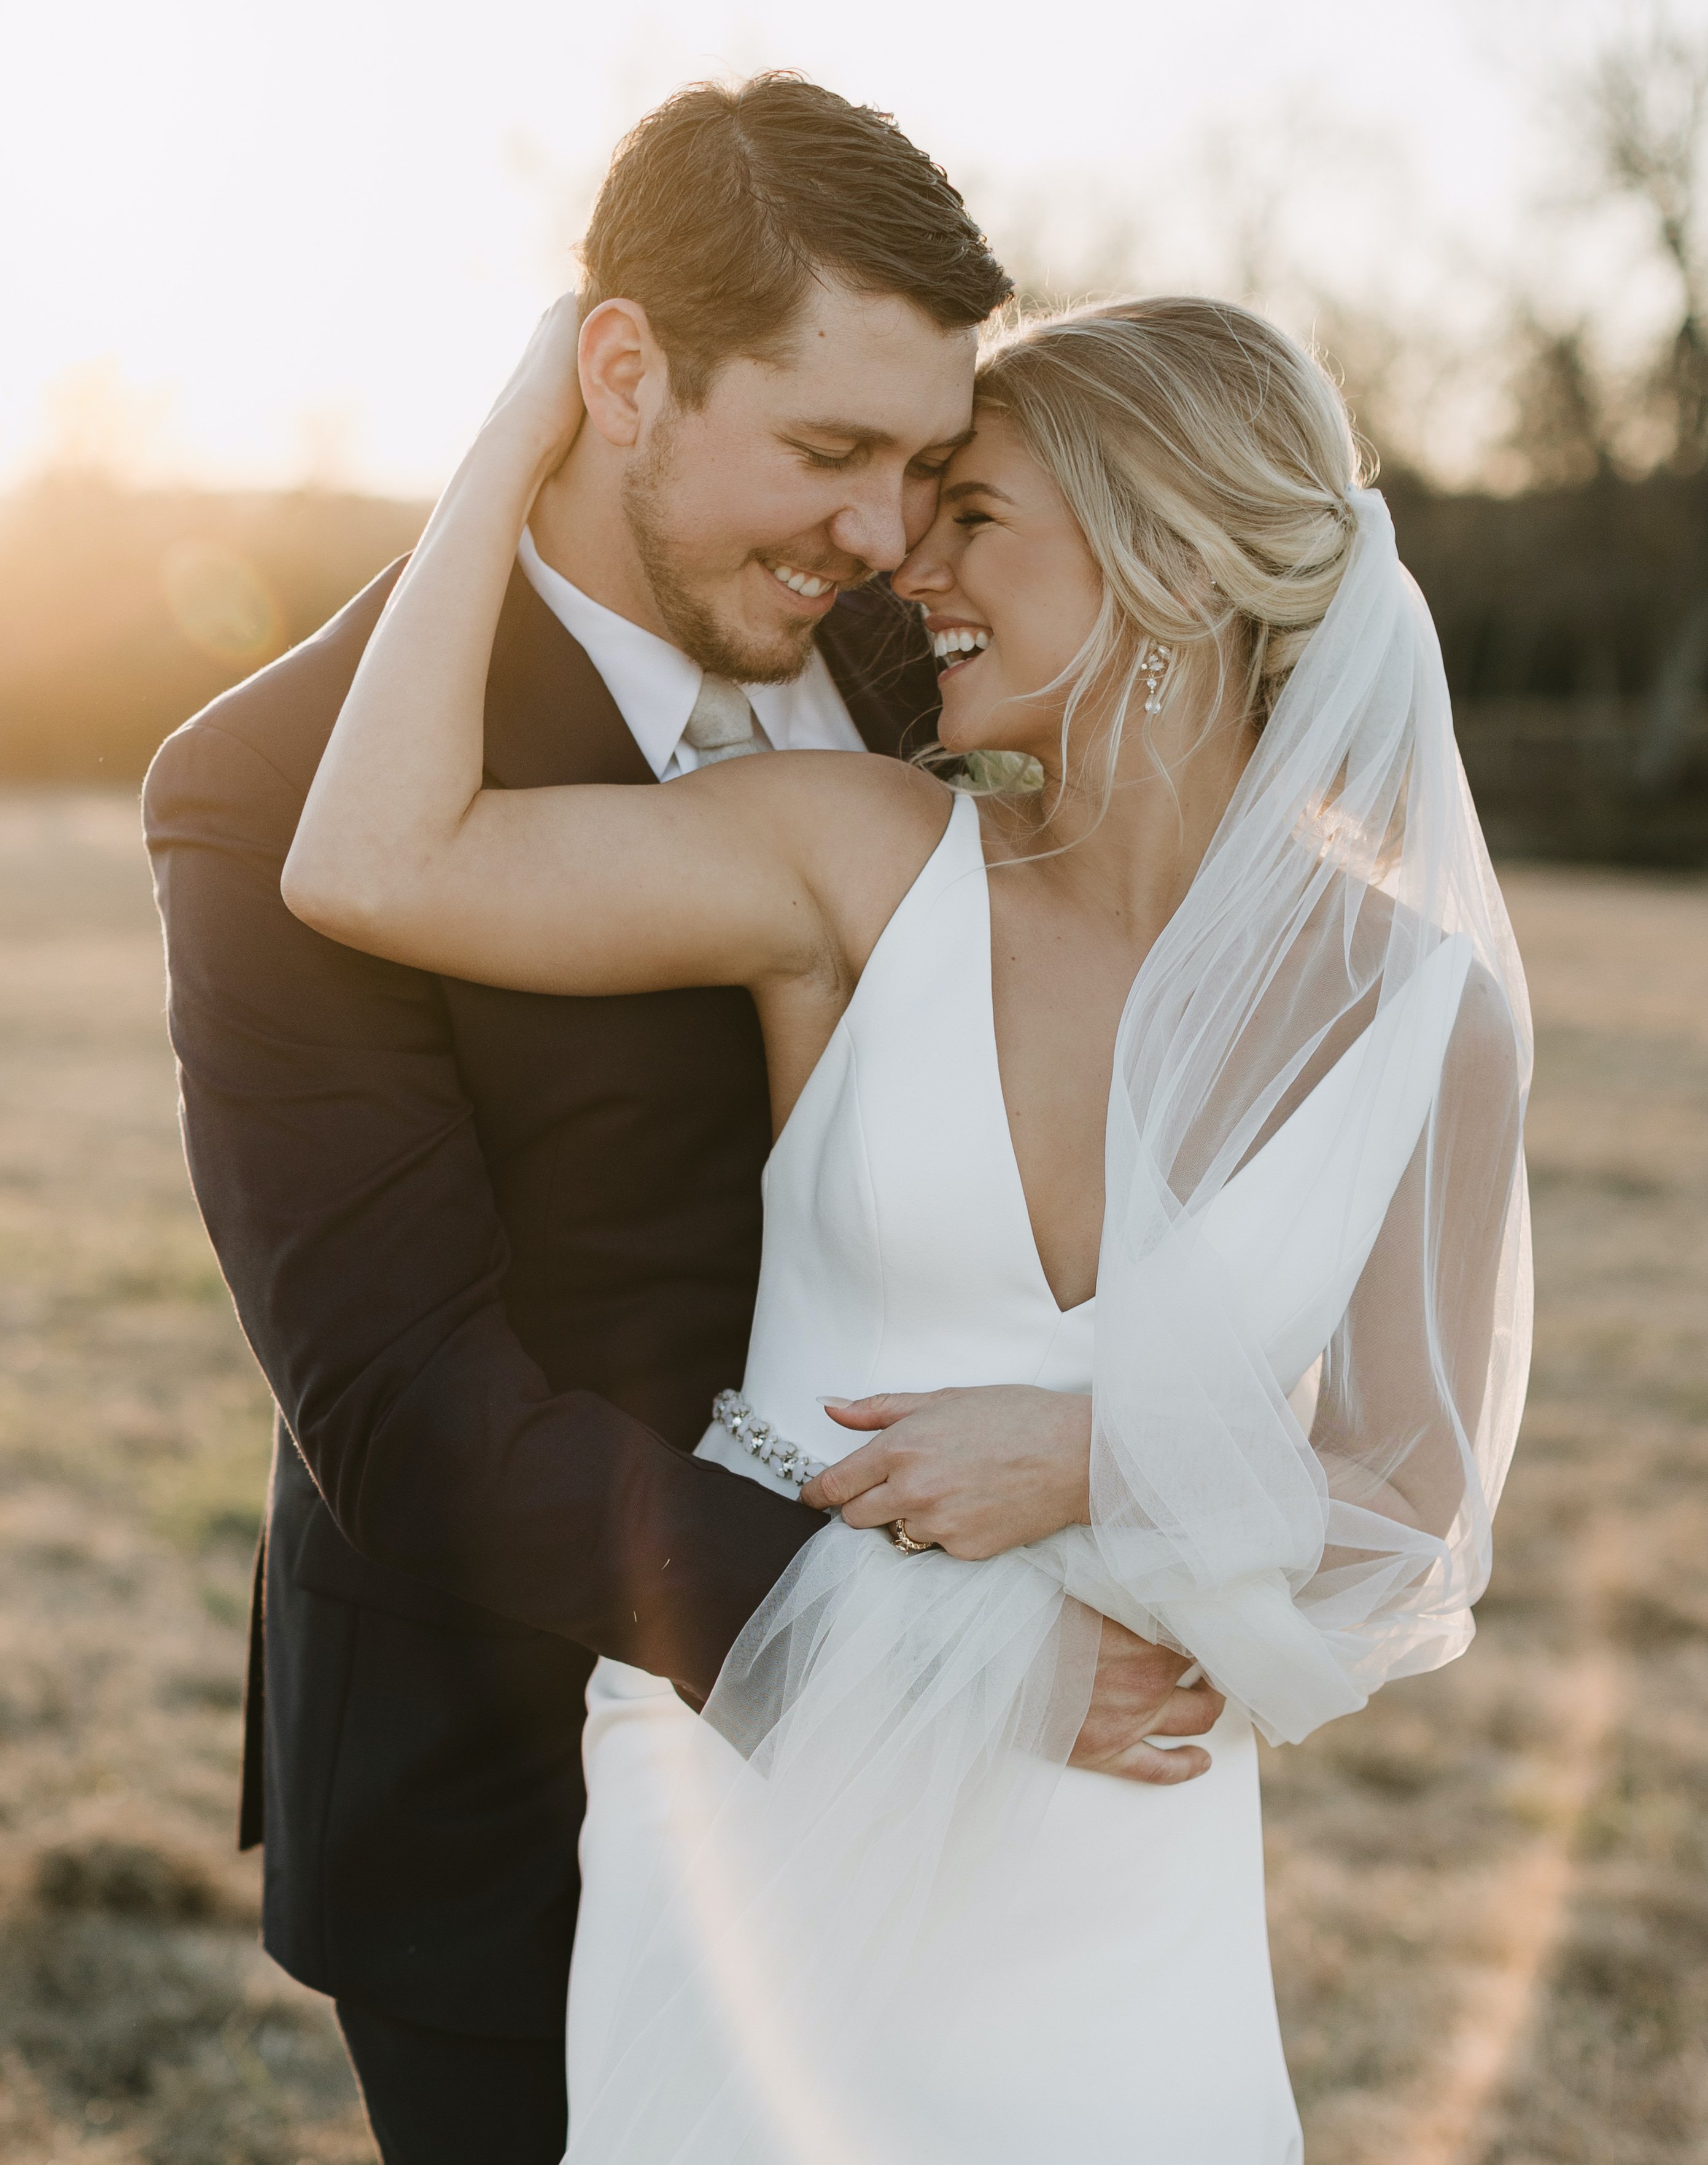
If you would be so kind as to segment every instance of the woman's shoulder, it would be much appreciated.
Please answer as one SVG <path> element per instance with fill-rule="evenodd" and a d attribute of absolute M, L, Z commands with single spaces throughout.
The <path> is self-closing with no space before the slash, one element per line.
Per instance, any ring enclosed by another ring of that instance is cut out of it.
<path fill-rule="evenodd" d="M 857 808 L 863 815 L 904 820 L 935 819 L 940 826 L 946 817 L 956 793 L 936 774 L 910 761 L 862 751 L 801 750 L 756 761 L 747 771 L 756 781 L 763 778 L 773 788 L 794 793 L 804 805 Z"/>
<path fill-rule="evenodd" d="M 900 862 L 927 855 L 941 836 L 952 810 L 954 793 L 941 780 L 919 766 L 883 755 L 841 751 L 802 750 L 718 765 L 693 779 L 721 791 L 739 791 L 756 807 L 773 839 L 807 851 L 814 866 L 825 867 L 853 854 Z"/>

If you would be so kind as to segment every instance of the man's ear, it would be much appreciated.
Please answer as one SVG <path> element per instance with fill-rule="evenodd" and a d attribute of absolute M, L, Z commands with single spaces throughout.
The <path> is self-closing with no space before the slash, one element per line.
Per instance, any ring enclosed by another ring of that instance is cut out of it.
<path fill-rule="evenodd" d="M 612 298 L 593 309 L 581 325 L 578 346 L 579 373 L 588 420 L 605 440 L 618 448 L 632 448 L 651 412 L 667 393 L 667 363 L 651 330 L 646 311 L 637 303 Z"/>

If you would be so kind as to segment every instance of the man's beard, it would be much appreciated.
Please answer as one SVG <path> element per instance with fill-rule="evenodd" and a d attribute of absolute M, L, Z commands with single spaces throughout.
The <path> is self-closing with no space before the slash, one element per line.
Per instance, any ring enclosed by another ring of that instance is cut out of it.
<path fill-rule="evenodd" d="M 792 682 L 802 674 L 812 657 L 817 623 L 781 624 L 762 640 L 725 623 L 684 576 L 672 541 L 667 513 L 671 484 L 670 456 L 672 436 L 667 424 L 659 424 L 645 456 L 633 462 L 625 476 L 621 494 L 624 512 L 651 593 L 672 644 L 704 669 L 738 683 L 766 684 Z"/>

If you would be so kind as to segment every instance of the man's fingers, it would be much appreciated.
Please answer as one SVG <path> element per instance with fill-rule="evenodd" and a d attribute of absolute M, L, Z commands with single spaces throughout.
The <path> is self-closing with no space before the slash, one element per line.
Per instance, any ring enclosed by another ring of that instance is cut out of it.
<path fill-rule="evenodd" d="M 1202 1776 L 1211 1765 L 1210 1754 L 1196 1746 L 1162 1747 L 1140 1737 L 1123 1743 L 1089 1746 L 1083 1732 L 1068 1763 L 1084 1769 L 1155 1786 L 1176 1786 Z"/>
<path fill-rule="evenodd" d="M 1208 1771 L 1211 1763 L 1209 1753 L 1194 1745 L 1164 1749 L 1143 1741 L 1127 1747 L 1106 1770 L 1122 1778 L 1161 1786 L 1173 1786 L 1198 1778 Z"/>
<path fill-rule="evenodd" d="M 1224 1696 L 1205 1683 L 1186 1688 L 1174 1688 L 1149 1725 L 1150 1734 L 1166 1736 L 1195 1736 L 1205 1734 L 1214 1726 L 1226 1704 Z"/>

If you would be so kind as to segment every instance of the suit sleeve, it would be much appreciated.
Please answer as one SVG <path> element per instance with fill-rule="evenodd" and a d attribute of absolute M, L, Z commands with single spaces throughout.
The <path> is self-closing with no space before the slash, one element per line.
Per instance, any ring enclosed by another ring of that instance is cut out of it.
<path fill-rule="evenodd" d="M 738 1632 L 821 1518 L 754 1483 L 682 1455 L 641 1424 L 587 1392 L 554 1394 L 508 1325 L 499 1294 L 507 1246 L 434 979 L 326 941 L 292 917 L 278 896 L 280 871 L 302 793 L 245 739 L 204 718 L 169 739 L 150 773 L 144 809 L 166 942 L 171 1032 L 180 1068 L 182 1119 L 192 1186 L 243 1326 L 303 1457 L 343 1536 L 364 1556 L 523 1625 L 560 1634 L 705 1696 Z"/>

